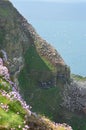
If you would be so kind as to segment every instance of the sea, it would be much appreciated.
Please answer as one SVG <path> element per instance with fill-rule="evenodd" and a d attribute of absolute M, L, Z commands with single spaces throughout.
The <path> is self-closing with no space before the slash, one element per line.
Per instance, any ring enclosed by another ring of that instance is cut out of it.
<path fill-rule="evenodd" d="M 81 75 L 85 77 L 86 75 L 86 22 L 84 21 L 53 21 L 41 20 L 39 21 L 34 21 L 30 23 L 34 26 L 34 27 L 39 35 L 43 38 L 49 43 L 60 53 L 66 64 L 70 67 L 71 71 L 71 73 Z"/>

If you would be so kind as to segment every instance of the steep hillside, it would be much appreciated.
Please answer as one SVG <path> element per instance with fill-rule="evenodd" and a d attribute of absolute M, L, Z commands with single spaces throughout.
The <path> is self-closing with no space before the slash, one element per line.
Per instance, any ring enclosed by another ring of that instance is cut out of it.
<path fill-rule="evenodd" d="M 49 44 L 38 35 L 35 30 L 18 12 L 12 5 L 9 1 L 4 0 L 0 0 L 0 28 L 0 34 L 1 32 L 0 39 L 0 54 L 3 59 L 5 64 L 8 66 L 11 76 L 12 80 L 14 80 L 19 87 L 19 90 L 25 100 L 33 106 L 33 110 L 36 110 L 37 112 L 44 113 L 51 116 L 52 118 L 54 109 L 59 109 L 59 105 L 60 101 L 59 99 L 60 95 L 60 91 L 62 88 L 63 84 L 64 84 L 70 80 L 70 70 L 61 57 L 57 51 Z M 54 102 L 54 99 L 58 99 L 56 100 Z M 18 81 L 19 78 L 19 83 Z"/>
<path fill-rule="evenodd" d="M 75 81 L 70 79 L 70 70 L 58 52 L 48 43 L 39 36 L 36 32 L 32 25 L 28 23 L 24 17 L 20 14 L 19 13 L 8 0 L 0 0 L 0 56 L 3 60 L 4 61 L 4 65 L 8 67 L 8 71 L 5 67 L 6 70 L 5 73 L 10 72 L 10 77 L 12 81 L 16 83 L 16 86 L 14 83 L 12 89 L 19 92 L 24 100 L 26 100 L 27 104 L 31 105 L 32 107 L 32 111 L 34 111 L 40 114 L 44 114 L 52 119 L 57 122 L 67 122 L 73 126 L 74 130 L 86 130 L 86 119 L 85 115 L 86 111 L 86 106 L 85 101 L 86 93 L 84 93 L 84 96 L 82 92 L 84 90 L 83 87 L 81 92 L 81 85 L 79 88 L 79 85 Z M 38 128 L 40 124 L 39 117 L 33 114 L 30 119 L 31 130 L 35 130 L 34 126 L 41 130 L 42 128 Z M 20 120 L 18 124 L 20 123 L 23 127 L 24 126 L 22 123 L 24 118 L 23 117 L 18 115 L 15 119 L 14 123 L 15 121 L 16 123 L 16 118 Z M 50 124 L 47 119 L 43 118 L 43 122 L 40 123 L 46 124 L 46 123 Z M 12 110 L 14 111 L 10 111 L 11 116 L 14 115 L 15 117 L 15 109 Z M 18 109 L 23 110 L 21 111 L 26 113 L 20 104 Z M 43 125 L 43 129 L 48 130 L 50 126 L 48 125 L 49 126 L 44 126 Z M 6 82 L 6 84 L 9 79 L 9 75 L 6 75 Z M 10 99 L 5 98 L 6 102 L 7 105 L 9 101 L 10 103 Z M 7 113 L 5 113 L 5 116 L 8 117 Z M 16 106 L 17 108 L 18 104 L 16 101 Z M 3 98 L 2 93 L 1 94 L 1 98 Z M 55 126 L 55 129 L 57 129 L 57 126 Z M 53 126 L 50 128 L 54 129 Z M 35 122 L 35 118 L 36 120 L 38 122 Z M 84 100 L 83 102 L 83 97 L 84 97 Z M 15 103 L 13 100 L 13 104 Z M 8 86 L 7 89 L 6 91 L 8 90 Z M 11 120 L 8 121 L 11 122 Z M 14 125 L 16 124 L 15 122 Z"/>
<path fill-rule="evenodd" d="M 3 64 L 3 62 L 1 58 L 0 59 L 0 130 L 39 130 L 57 130 L 72 130 L 72 128 L 66 124 L 60 124 L 52 122 L 48 119 L 43 116 L 39 116 L 35 113 L 31 112 L 30 107 L 31 106 L 27 105 L 25 101 L 24 102 L 20 95 L 16 90 L 15 87 L 16 87 L 14 83 L 10 80 L 10 76 L 9 75 L 8 70 Z"/>
<path fill-rule="evenodd" d="M 28 51 L 31 48 L 29 47 L 34 47 L 35 50 L 38 54 L 40 58 L 44 63 L 45 61 L 45 66 L 48 66 L 50 69 L 51 71 L 52 69 L 56 72 L 62 71 L 63 74 L 65 74 L 65 77 L 69 78 L 69 69 L 67 75 L 67 67 L 64 62 L 60 55 L 58 54 L 56 50 L 52 47 L 36 33 L 33 27 L 28 23 L 27 22 L 17 11 L 12 5 L 9 1 L 1 0 L 0 3 L 0 31 L 1 35 L 0 36 L 1 45 L 0 47 L 4 52 L 1 53 L 5 54 L 3 53 L 7 54 L 7 58 L 5 56 L 5 60 L 8 58 L 8 60 L 10 68 L 9 67 L 11 74 L 15 74 L 16 71 L 18 71 L 20 65 L 24 64 L 24 60 L 27 55 Z M 33 58 L 31 57 L 30 57 L 31 59 Z M 48 65 L 49 64 L 51 65 Z M 42 71 L 42 68 L 41 69 Z"/>

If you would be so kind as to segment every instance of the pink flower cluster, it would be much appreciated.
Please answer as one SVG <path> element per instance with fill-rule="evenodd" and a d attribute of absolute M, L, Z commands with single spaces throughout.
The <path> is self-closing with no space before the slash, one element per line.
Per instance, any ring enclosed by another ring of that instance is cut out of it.
<path fill-rule="evenodd" d="M 2 76 L 6 79 L 9 79 L 10 77 L 7 67 L 6 68 L 3 64 L 3 61 L 0 57 L 0 76 Z"/>
<path fill-rule="evenodd" d="M 6 91 L 2 90 L 0 90 L 0 94 L 8 99 L 12 101 L 16 100 L 20 102 L 22 106 L 27 112 L 28 115 L 26 115 L 25 114 L 24 125 L 23 129 L 21 125 L 18 126 L 19 129 L 22 128 L 22 130 L 28 130 L 29 128 L 30 127 L 26 124 L 27 122 L 27 118 L 29 114 L 29 117 L 31 115 L 31 111 L 28 109 L 30 109 L 28 105 L 27 106 L 26 102 L 23 101 L 19 93 L 15 92 L 11 92 L 7 93 Z M 0 105 L 1 108 L 7 112 L 9 111 L 9 106 L 1 102 Z M 11 128 L 11 130 L 17 130 L 15 128 Z M 15 114 L 19 115 L 21 113 L 18 112 Z"/>

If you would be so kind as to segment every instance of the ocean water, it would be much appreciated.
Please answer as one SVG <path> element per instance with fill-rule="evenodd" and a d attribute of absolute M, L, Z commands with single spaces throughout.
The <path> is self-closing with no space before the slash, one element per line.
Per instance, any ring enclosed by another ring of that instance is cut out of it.
<path fill-rule="evenodd" d="M 32 21 L 31 23 L 35 28 L 38 34 L 40 34 L 42 38 L 43 38 L 52 45 L 53 45 L 56 50 L 60 53 L 63 58 L 65 62 L 71 69 L 71 73 L 78 74 L 84 76 L 86 76 L 86 22 L 84 21 L 66 21 L 50 21 L 46 20 L 46 21 L 41 20 L 39 21 Z"/>

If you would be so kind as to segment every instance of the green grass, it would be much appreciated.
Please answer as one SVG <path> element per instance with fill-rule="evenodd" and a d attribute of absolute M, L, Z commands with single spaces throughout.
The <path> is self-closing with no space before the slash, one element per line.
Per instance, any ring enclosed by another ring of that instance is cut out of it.
<path fill-rule="evenodd" d="M 44 114 L 50 117 L 51 119 L 53 116 L 54 111 L 57 111 L 59 109 L 59 105 L 61 101 L 60 92 L 61 88 L 59 87 L 55 87 L 53 86 L 52 88 L 48 89 L 43 89 L 38 86 L 35 80 L 36 79 L 34 79 L 30 77 L 27 78 L 25 75 L 27 74 L 22 71 L 21 72 L 21 77 L 19 77 L 19 80 L 21 88 L 21 94 L 25 95 L 24 96 L 24 98 L 27 102 L 29 104 L 32 106 L 32 110 L 42 114 Z"/>
<path fill-rule="evenodd" d="M 10 100 L 10 98 L 2 95 L 1 91 L 0 94 L 0 130 L 6 130 L 4 129 L 8 130 L 12 128 L 16 128 L 14 129 L 19 130 L 18 126 L 21 125 L 22 129 L 24 126 L 24 117 L 27 113 L 25 109 L 22 108 L 24 107 L 22 107 L 20 102 L 16 100 Z M 10 87 L 9 83 L 2 78 L 0 76 L 0 90 L 3 91 L 3 90 L 9 93 L 11 91 Z M 2 108 L 3 104 L 5 106 L 9 106 L 8 111 L 5 111 L 7 110 Z M 19 114 L 16 113 L 19 112 Z M 7 90 L 9 90 L 10 88 L 10 91 Z"/>
<path fill-rule="evenodd" d="M 9 9 L 3 8 L 5 9 L 1 8 L 0 9 L 0 14 L 3 14 L 1 15 L 5 17 L 9 15 Z"/>
<path fill-rule="evenodd" d="M 12 86 L 4 79 L 1 77 L 0 78 L 0 89 L 4 90 L 9 92 L 10 91 L 12 90 Z"/>
<path fill-rule="evenodd" d="M 68 110 L 65 108 L 61 109 L 60 110 L 60 115 L 58 116 L 57 114 L 56 117 L 55 121 L 57 122 L 64 123 L 64 122 L 70 125 L 73 129 L 74 130 L 86 130 L 86 115 L 84 113 L 78 112 L 80 113 L 76 112 L 72 112 Z"/>
<path fill-rule="evenodd" d="M 2 96 L 1 92 L 0 95 L 0 104 L 2 103 L 5 105 L 8 105 L 9 106 L 8 110 L 9 109 L 7 112 L 1 107 L 1 104 L 0 106 L 0 127 L 1 129 L 3 125 L 5 129 L 6 128 L 7 129 L 16 128 L 16 130 L 20 129 L 18 127 L 20 124 L 22 128 L 23 126 L 24 128 L 24 122 L 23 124 L 24 120 L 24 117 L 26 113 L 26 111 L 24 110 L 19 102 L 14 100 L 15 101 L 10 101 L 10 99 L 4 96 Z M 19 112 L 19 115 L 16 113 Z"/>
<path fill-rule="evenodd" d="M 54 65 L 50 63 L 50 61 L 44 57 L 42 55 L 41 57 L 44 62 L 49 68 L 52 72 L 56 72 L 56 69 Z"/>
<path fill-rule="evenodd" d="M 61 101 L 60 93 L 61 91 L 61 87 L 63 86 L 59 85 L 58 87 L 53 86 L 49 89 L 42 89 L 39 84 L 39 81 L 48 81 L 52 79 L 54 75 L 50 66 L 50 64 L 47 64 L 45 60 L 45 63 L 44 60 L 39 56 L 37 51 L 36 50 L 34 46 L 31 46 L 25 55 L 25 65 L 22 71 L 20 72 L 19 77 L 20 91 L 24 98 L 27 102 L 29 104 L 32 106 L 32 110 L 37 112 L 38 113 L 44 114 L 50 117 L 51 118 L 53 117 L 53 113 L 59 109 L 59 105 Z"/>
<path fill-rule="evenodd" d="M 14 112 L 10 111 L 11 112 L 6 112 L 2 109 L 0 107 L 0 127 L 4 126 L 4 127 L 8 129 L 15 128 L 16 128 L 16 130 L 20 129 L 18 127 L 20 124 L 22 128 L 23 127 L 24 127 L 23 121 L 24 123 L 24 119 L 20 118 L 22 117 L 18 115 Z"/>
<path fill-rule="evenodd" d="M 5 18 L 12 15 L 11 12 L 12 14 L 13 9 L 11 3 L 6 0 L 3 0 L 3 2 L 0 7 L 0 14 L 1 18 Z"/>
<path fill-rule="evenodd" d="M 32 113 L 31 116 L 29 116 L 26 114 L 28 114 L 26 110 L 22 107 L 20 102 L 19 101 L 14 99 L 15 100 L 10 100 L 10 98 L 6 96 L 3 96 L 1 92 L 0 93 L 0 130 L 11 130 L 11 128 L 15 128 L 15 130 L 23 130 L 23 129 L 25 125 L 24 123 L 25 119 L 25 115 L 26 115 L 28 116 L 26 122 L 27 126 L 28 124 L 30 128 L 31 126 L 30 130 L 38 130 L 40 127 L 40 130 L 43 130 L 41 129 L 45 128 L 45 130 L 51 130 L 49 129 L 56 130 L 65 130 L 65 127 L 63 126 L 58 126 L 60 127 L 55 126 L 53 122 L 52 122 L 47 118 L 43 116 L 39 115 L 41 116 L 34 116 Z M 3 106 L 9 106 L 8 109 L 8 111 L 1 106 L 5 105 Z M 48 93 L 48 91 L 46 91 L 45 96 L 46 96 L 45 98 L 47 97 Z M 43 101 L 41 98 L 41 103 L 42 101 L 45 102 L 43 98 Z M 50 88 L 50 91 L 54 91 L 54 89 L 51 90 Z M 21 126 L 21 128 L 18 127 Z M 16 113 L 18 112 L 19 114 Z M 2 80 L 3 82 L 3 79 Z M 53 97 L 53 94 L 52 95 Z"/>
<path fill-rule="evenodd" d="M 74 130 L 86 130 L 86 116 L 85 115 L 77 114 L 78 115 L 74 114 L 76 115 L 73 114 L 73 116 L 70 122 L 69 122 L 71 125 L 73 129 Z"/>
<path fill-rule="evenodd" d="M 3 43 L 4 38 L 5 34 L 3 30 L 1 28 L 0 31 L 0 44 Z"/>
<path fill-rule="evenodd" d="M 0 103 L 5 103 L 3 104 L 8 103 L 11 101 L 9 99 L 5 97 L 0 94 Z"/>
<path fill-rule="evenodd" d="M 73 80 L 82 81 L 86 81 L 86 77 L 84 77 L 80 75 L 71 74 L 71 78 L 75 79 Z"/>
<path fill-rule="evenodd" d="M 38 70 L 36 71 L 40 70 L 41 72 L 41 70 L 46 71 L 50 71 L 51 69 L 50 68 L 50 64 L 49 67 L 47 63 L 46 65 L 46 61 L 44 62 L 45 61 L 41 58 L 36 50 L 35 46 L 30 46 L 28 50 L 25 55 L 25 62 L 27 69 L 28 67 L 27 71 L 29 68 L 29 71 L 34 70 Z"/>
<path fill-rule="evenodd" d="M 25 55 L 25 65 L 23 69 L 20 73 L 19 76 L 20 91 L 22 95 L 29 105 L 30 104 L 32 107 L 32 111 L 36 112 L 40 114 L 43 114 L 52 119 L 56 121 L 57 122 L 64 122 L 68 123 L 72 126 L 74 130 L 81 130 L 81 128 L 83 128 L 82 130 L 85 130 L 85 120 L 86 120 L 82 115 L 82 119 L 80 115 L 79 120 L 79 122 L 77 122 L 78 118 L 78 116 L 76 112 L 74 117 L 74 113 L 66 111 L 67 116 L 68 114 L 68 118 L 66 117 L 64 113 L 65 113 L 64 109 L 61 106 L 60 108 L 60 104 L 62 101 L 62 97 L 61 93 L 63 88 L 63 84 L 58 79 L 58 86 L 52 86 L 52 88 L 47 89 L 43 89 L 39 87 L 38 81 L 45 81 L 51 79 L 53 76 L 52 70 L 50 66 L 39 56 L 37 51 L 36 50 L 34 46 L 31 46 L 30 48 Z M 69 118 L 71 114 L 71 118 L 69 120 Z M 77 128 L 80 126 L 80 129 Z M 83 124 L 83 126 L 81 125 L 82 124 Z M 63 127 L 62 129 L 64 129 Z M 81 124 L 80 123 L 81 122 Z"/>

